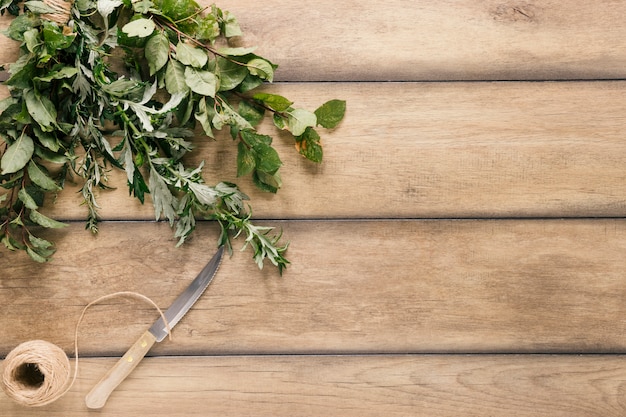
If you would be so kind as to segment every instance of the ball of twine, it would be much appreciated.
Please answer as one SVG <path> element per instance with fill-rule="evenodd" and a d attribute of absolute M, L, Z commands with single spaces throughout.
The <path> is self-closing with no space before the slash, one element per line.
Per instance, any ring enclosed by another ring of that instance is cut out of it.
<path fill-rule="evenodd" d="M 171 339 L 171 328 L 163 312 L 153 300 L 139 293 L 127 291 L 122 291 L 103 296 L 91 302 L 84 307 L 78 319 L 74 333 L 75 365 L 73 375 L 70 370 L 70 361 L 65 352 L 58 346 L 44 340 L 33 340 L 21 343 L 10 352 L 0 366 L 1 379 L 0 386 L 7 396 L 19 404 L 24 406 L 37 407 L 49 404 L 59 399 L 70 390 L 77 377 L 79 360 L 78 349 L 78 338 L 80 325 L 88 309 L 100 302 L 120 297 L 128 297 L 143 301 L 153 306 L 159 313 L 165 324 L 169 338 Z"/>
<path fill-rule="evenodd" d="M 7 395 L 18 403 L 28 406 L 35 407 L 41 406 L 51 403 L 64 394 L 70 382 L 71 371 L 68 357 L 61 348 L 49 342 L 41 340 L 32 340 L 20 344 L 7 355 L 2 365 L 2 388 Z"/>
<path fill-rule="evenodd" d="M 49 7 L 54 10 L 54 13 L 48 13 L 41 16 L 45 19 L 58 23 L 59 25 L 63 25 L 67 24 L 70 19 L 71 15 L 71 8 L 73 4 L 73 1 L 57 0 L 44 0 L 44 3 Z"/>

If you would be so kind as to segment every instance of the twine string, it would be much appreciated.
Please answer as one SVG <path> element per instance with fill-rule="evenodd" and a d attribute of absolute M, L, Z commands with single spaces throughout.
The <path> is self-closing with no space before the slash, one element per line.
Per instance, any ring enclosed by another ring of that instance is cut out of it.
<path fill-rule="evenodd" d="M 171 328 L 163 312 L 153 300 L 139 293 L 127 291 L 122 291 L 103 296 L 91 302 L 84 307 L 79 317 L 75 329 L 74 338 L 75 363 L 73 376 L 71 376 L 71 368 L 69 358 L 61 348 L 49 342 L 42 340 L 32 340 L 21 343 L 8 354 L 2 364 L 0 386 L 9 397 L 19 404 L 31 407 L 40 407 L 51 403 L 62 397 L 70 390 L 77 378 L 79 366 L 79 350 L 78 346 L 79 328 L 89 308 L 104 301 L 120 297 L 129 297 L 141 300 L 151 305 L 158 311 L 166 326 L 169 339 L 171 340 Z"/>

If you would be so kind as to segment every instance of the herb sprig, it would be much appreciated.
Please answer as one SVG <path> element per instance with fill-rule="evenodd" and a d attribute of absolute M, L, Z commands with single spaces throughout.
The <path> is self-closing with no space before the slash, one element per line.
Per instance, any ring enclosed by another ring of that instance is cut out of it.
<path fill-rule="evenodd" d="M 234 183 L 222 182 L 208 186 L 202 174 L 203 163 L 190 167 L 184 157 L 194 150 L 194 140 L 214 137 L 214 132 L 227 128 L 237 147 L 237 176 L 250 175 L 258 189 L 274 193 L 281 189 L 280 156 L 272 145 L 273 138 L 255 129 L 268 116 L 277 128 L 292 133 L 297 151 L 311 161 L 322 162 L 323 152 L 317 128 L 335 128 L 344 117 L 346 102 L 332 99 L 313 111 L 295 107 L 293 102 L 282 96 L 258 91 L 258 87 L 273 80 L 277 65 L 254 53 L 255 48 L 229 47 L 227 42 L 243 34 L 234 15 L 213 5 L 204 9 L 192 0 L 75 0 L 68 17 L 59 19 L 59 10 L 44 1 L 33 0 L 20 4 L 15 0 L 0 1 L 0 11 L 16 15 L 5 34 L 21 44 L 18 60 L 8 66 L 10 97 L 0 101 L 0 240 L 10 250 L 25 250 L 34 261 L 45 262 L 55 253 L 55 244 L 36 235 L 37 228 L 59 228 L 67 225 L 41 213 L 45 194 L 61 192 L 68 177 L 82 179 L 81 193 L 87 210 L 86 228 L 97 233 L 99 215 L 98 190 L 109 188 L 106 177 L 112 168 L 125 171 L 130 194 L 143 203 L 149 194 L 157 218 L 168 220 L 180 245 L 194 232 L 197 218 L 215 220 L 222 230 L 218 243 L 232 251 L 231 238 L 245 235 L 245 245 L 252 247 L 254 260 L 261 268 L 266 258 L 282 272 L 289 262 L 284 255 L 289 244 L 280 244 L 281 232 L 253 224 L 248 198 Z"/>

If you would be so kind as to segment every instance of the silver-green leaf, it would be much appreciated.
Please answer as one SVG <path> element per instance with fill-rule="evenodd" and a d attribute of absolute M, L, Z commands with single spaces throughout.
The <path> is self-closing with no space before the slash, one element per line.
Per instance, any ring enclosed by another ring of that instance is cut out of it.
<path fill-rule="evenodd" d="M 148 63 L 151 77 L 154 74 L 167 64 L 169 57 L 169 51 L 170 45 L 168 37 L 162 32 L 158 32 L 147 41 L 145 48 L 145 56 Z"/>
<path fill-rule="evenodd" d="M 18 139 L 7 148 L 0 162 L 0 166 L 2 175 L 14 173 L 25 167 L 33 155 L 34 149 L 34 142 L 28 135 L 22 134 Z"/>
<path fill-rule="evenodd" d="M 153 33 L 156 28 L 155 22 L 150 19 L 140 18 L 141 19 L 134 20 L 128 23 L 122 27 L 122 32 L 126 33 L 130 37 L 136 37 L 143 38 L 149 36 Z"/>
<path fill-rule="evenodd" d="M 165 82 L 166 90 L 171 94 L 181 93 L 185 93 L 189 91 L 189 88 L 185 81 L 185 69 L 183 65 L 177 61 L 173 60 L 170 60 L 166 67 L 165 76 Z"/>
<path fill-rule="evenodd" d="M 176 47 L 176 59 L 186 66 L 191 66 L 197 68 L 201 68 L 205 66 L 208 61 L 208 57 L 207 52 L 203 50 L 182 42 L 179 42 Z"/>
<path fill-rule="evenodd" d="M 41 167 L 31 160 L 28 164 L 27 168 L 30 179 L 37 185 L 43 189 L 47 191 L 57 191 L 61 189 L 55 181 L 51 178 L 48 175 Z"/>
<path fill-rule="evenodd" d="M 47 228 L 62 228 L 67 226 L 67 224 L 57 221 L 46 216 L 42 214 L 35 210 L 31 210 L 30 215 L 30 220 L 37 224 Z"/>
<path fill-rule="evenodd" d="M 307 127 L 314 127 L 317 122 L 317 118 L 315 114 L 307 110 L 301 109 L 295 109 L 288 112 L 288 118 L 287 122 L 289 129 L 294 136 L 300 136 L 305 132 Z"/>
<path fill-rule="evenodd" d="M 192 67 L 186 67 L 185 72 L 185 81 L 188 87 L 193 91 L 204 96 L 215 97 L 217 89 L 217 77 L 211 72 L 198 70 Z"/>
<path fill-rule="evenodd" d="M 28 112 L 33 119 L 40 125 L 42 130 L 48 132 L 53 131 L 57 125 L 56 119 L 57 117 L 57 112 L 55 107 L 51 100 L 45 96 L 39 95 L 33 90 L 29 89 L 24 92 L 24 98 Z"/>

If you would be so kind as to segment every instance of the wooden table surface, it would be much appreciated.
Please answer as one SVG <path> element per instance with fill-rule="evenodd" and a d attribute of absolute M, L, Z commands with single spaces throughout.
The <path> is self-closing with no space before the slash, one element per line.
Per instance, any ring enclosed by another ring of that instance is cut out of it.
<path fill-rule="evenodd" d="M 249 180 L 235 178 L 235 150 L 227 136 L 198 144 L 208 180 L 234 180 L 251 196 L 256 218 L 263 224 L 281 226 L 291 244 L 288 254 L 292 263 L 282 278 L 271 267 L 259 272 L 247 250 L 225 260 L 211 287 L 173 331 L 173 340 L 158 344 L 97 414 L 86 409 L 83 396 L 159 315 L 149 306 L 122 298 L 91 308 L 80 331 L 81 362 L 78 380 L 66 397 L 40 409 L 21 408 L 0 392 L 0 416 L 332 416 L 508 416 L 619 417 L 626 415 L 626 134 L 626 2 L 605 0 L 473 1 L 264 1 L 240 0 L 218 5 L 236 14 L 246 35 L 244 43 L 259 45 L 258 53 L 280 64 L 275 83 L 264 90 L 286 95 L 303 107 L 314 108 L 332 97 L 348 100 L 346 120 L 324 138 L 325 160 L 320 166 L 305 162 L 280 135 L 275 142 L 283 160 L 284 187 L 276 196 L 257 192 Z M 47 215 L 71 222 L 70 227 L 46 234 L 59 244 L 51 264 L 34 264 L 24 255 L 0 250 L 0 359 L 22 341 L 46 339 L 73 355 L 74 328 L 82 308 L 97 297 L 117 291 L 138 291 L 166 308 L 213 254 L 218 233 L 215 223 L 201 223 L 192 241 L 177 249 L 168 223 L 154 222 L 150 205 L 142 206 L 128 197 L 122 172 L 110 177 L 117 190 L 101 193 L 103 223 L 97 237 L 84 230 L 85 210 L 71 185 L 48 204 Z M 17 53 L 15 44 L 1 40 L 0 62 L 11 62 Z"/>

